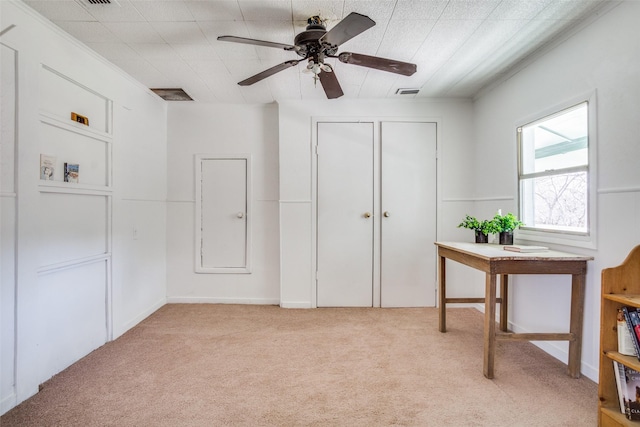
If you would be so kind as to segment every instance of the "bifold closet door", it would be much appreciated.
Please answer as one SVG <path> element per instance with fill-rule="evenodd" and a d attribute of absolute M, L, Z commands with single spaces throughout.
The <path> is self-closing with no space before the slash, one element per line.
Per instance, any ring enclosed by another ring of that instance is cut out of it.
<path fill-rule="evenodd" d="M 374 176 L 373 123 L 318 123 L 317 204 L 317 307 L 340 306 L 373 306 L 373 230 L 374 222 L 373 213 L 374 203 L 373 186 Z"/>
<path fill-rule="evenodd" d="M 436 123 L 400 122 L 382 122 L 381 127 L 381 245 L 380 279 L 381 307 L 435 306 L 435 242 L 436 236 Z"/>

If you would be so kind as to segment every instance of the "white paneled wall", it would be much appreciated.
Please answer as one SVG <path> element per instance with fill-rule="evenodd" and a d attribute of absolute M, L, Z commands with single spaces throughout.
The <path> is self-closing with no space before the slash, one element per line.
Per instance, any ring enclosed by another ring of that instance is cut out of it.
<path fill-rule="evenodd" d="M 17 95 L 16 91 L 17 79 L 16 73 L 17 57 L 15 50 L 11 49 L 4 45 L 0 45 L 0 120 L 0 415 L 16 403 L 15 377 L 15 308 L 16 282 L 15 262 L 16 236 L 16 187 L 15 183 L 16 133 L 15 124 Z"/>
<path fill-rule="evenodd" d="M 278 235 L 278 156 L 277 105 L 251 106 L 226 106 L 178 103 L 170 105 L 168 113 L 168 157 L 170 161 L 167 172 L 169 190 L 167 207 L 168 229 L 167 253 L 169 258 L 167 295 L 170 302 L 193 302 L 279 304 L 279 263 L 280 251 Z M 251 274 L 229 272 L 221 274 L 195 273 L 195 228 L 196 203 L 194 158 L 196 154 L 210 158 L 244 155 L 251 155 L 251 206 L 252 212 L 250 248 L 251 258 Z"/>
<path fill-rule="evenodd" d="M 121 334 L 166 302 L 165 211 L 166 189 L 166 108 L 163 101 L 19 2 L 2 1 L 0 29 L 12 28 L 2 34 L 2 245 L 1 328 L 2 380 L 0 388 L 3 412 L 37 392 L 38 385 L 113 337 Z M 56 156 L 54 181 L 40 181 L 40 153 Z M 79 184 L 64 182 L 63 168 L 64 162 L 80 164 Z M 71 112 L 89 117 L 89 126 L 72 121 Z M 131 233 L 133 224 L 140 224 L 141 232 L 135 242 Z M 14 80 L 8 71 L 17 73 Z M 15 100 L 7 95 L 17 93 Z"/>

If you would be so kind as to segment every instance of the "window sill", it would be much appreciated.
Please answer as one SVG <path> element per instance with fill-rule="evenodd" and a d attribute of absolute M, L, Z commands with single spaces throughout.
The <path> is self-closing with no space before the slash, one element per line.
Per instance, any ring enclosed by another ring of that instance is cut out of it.
<path fill-rule="evenodd" d="M 597 248 L 595 238 L 591 235 L 586 236 L 567 233 L 532 230 L 521 230 L 516 231 L 514 238 L 520 243 L 528 244 L 537 243 L 542 243 L 595 250 Z"/>

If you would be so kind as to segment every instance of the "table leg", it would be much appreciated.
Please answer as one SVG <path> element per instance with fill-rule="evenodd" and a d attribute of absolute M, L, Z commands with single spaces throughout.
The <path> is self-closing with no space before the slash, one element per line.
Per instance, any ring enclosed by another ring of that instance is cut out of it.
<path fill-rule="evenodd" d="M 439 256 L 438 272 L 439 282 L 438 294 L 439 302 L 439 332 L 446 332 L 446 258 L 442 256 Z"/>
<path fill-rule="evenodd" d="M 496 308 L 496 275 L 487 273 L 486 278 L 485 305 L 484 343 L 484 365 L 483 369 L 485 377 L 490 379 L 494 378 L 495 341 L 496 342 L 495 332 L 496 326 L 495 318 Z"/>
<path fill-rule="evenodd" d="M 501 300 L 500 307 L 500 330 L 504 332 L 508 331 L 508 274 L 503 274 L 500 278 L 500 296 Z"/>
<path fill-rule="evenodd" d="M 568 366 L 568 374 L 574 378 L 579 378 L 581 374 L 581 360 L 582 336 L 585 292 L 585 273 L 572 275 L 571 307 L 570 320 L 570 332 L 574 337 L 569 343 Z"/>

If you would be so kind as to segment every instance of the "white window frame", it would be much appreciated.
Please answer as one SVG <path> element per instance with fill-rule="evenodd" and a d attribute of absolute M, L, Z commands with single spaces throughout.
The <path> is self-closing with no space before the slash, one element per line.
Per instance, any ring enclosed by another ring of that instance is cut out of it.
<path fill-rule="evenodd" d="M 518 146 L 518 174 L 517 178 L 519 218 L 522 218 L 521 212 L 522 208 L 522 198 L 520 180 L 521 151 L 518 130 L 527 125 L 561 112 L 582 103 L 588 103 L 588 165 L 587 172 L 588 198 L 587 202 L 588 216 L 587 233 L 577 233 L 568 231 L 543 229 L 521 226 L 516 235 L 518 241 L 555 244 L 594 249 L 596 248 L 597 200 L 597 124 L 596 92 L 594 91 L 570 99 L 566 101 L 517 121 L 516 126 L 516 142 Z"/>

